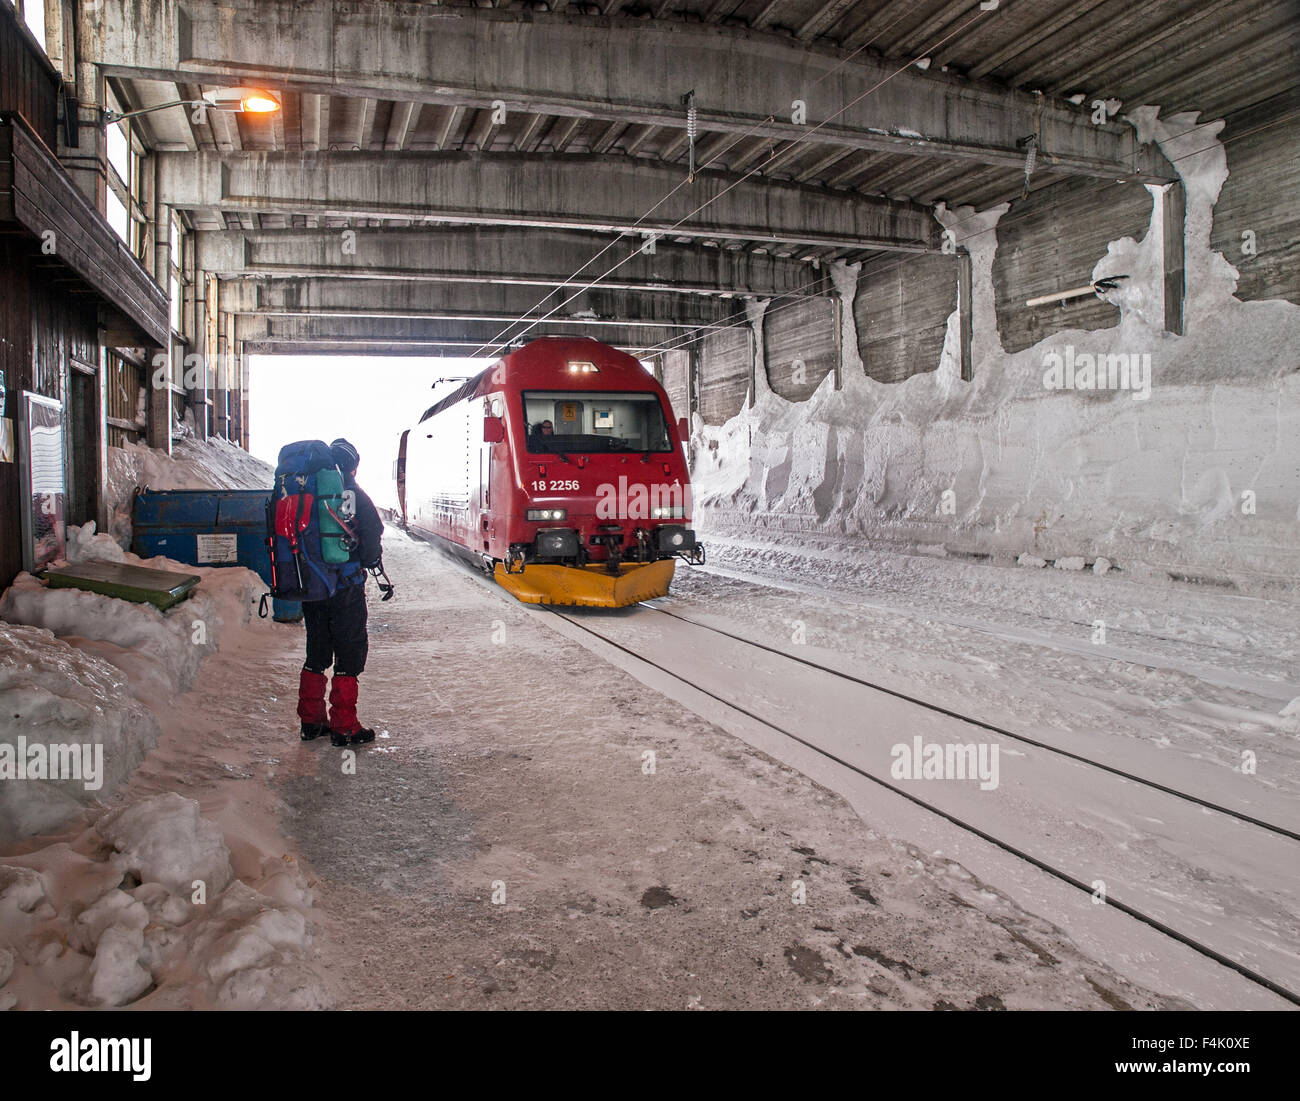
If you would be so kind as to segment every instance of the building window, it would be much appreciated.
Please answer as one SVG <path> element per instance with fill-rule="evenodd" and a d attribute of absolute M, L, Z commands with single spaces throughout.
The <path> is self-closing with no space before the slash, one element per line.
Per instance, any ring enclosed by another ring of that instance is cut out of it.
<path fill-rule="evenodd" d="M 125 206 L 114 191 L 110 190 L 107 195 L 107 219 L 110 226 L 125 243 L 130 244 L 130 220 Z"/>
<path fill-rule="evenodd" d="M 183 322 L 184 292 L 185 281 L 182 272 L 182 260 L 183 234 L 177 216 L 173 212 L 170 218 L 169 237 L 169 289 L 171 312 L 171 328 L 176 337 L 183 341 L 185 337 Z"/>
<path fill-rule="evenodd" d="M 45 0 L 16 0 L 18 11 L 26 25 L 48 56 L 45 15 Z"/>
<path fill-rule="evenodd" d="M 181 310 L 182 306 L 181 285 L 179 274 L 173 269 L 170 280 L 171 329 L 178 334 L 181 330 Z"/>
<path fill-rule="evenodd" d="M 139 259 L 145 240 L 142 230 L 145 220 L 141 196 L 141 167 L 143 148 L 133 131 L 129 119 L 107 127 L 108 199 L 106 214 L 110 224 L 135 256 Z M 106 97 L 107 106 L 115 110 L 121 110 L 121 105 L 110 89 Z"/>

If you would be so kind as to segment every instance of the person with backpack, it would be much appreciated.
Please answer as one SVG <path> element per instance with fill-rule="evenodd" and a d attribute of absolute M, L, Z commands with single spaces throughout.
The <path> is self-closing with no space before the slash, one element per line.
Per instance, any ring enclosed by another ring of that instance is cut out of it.
<path fill-rule="evenodd" d="M 328 732 L 334 746 L 363 744 L 374 740 L 374 731 L 362 725 L 357 715 L 358 677 L 364 671 L 368 650 L 366 587 L 366 570 L 385 580 L 379 584 L 386 601 L 394 593 L 382 567 L 382 521 L 371 499 L 355 482 L 360 453 L 342 437 L 327 446 L 320 441 L 305 441 L 282 448 L 277 466 L 275 493 L 268 502 L 269 545 L 272 553 L 272 591 L 279 598 L 301 600 L 306 630 L 306 658 L 300 674 L 298 707 L 302 740 L 309 741 Z M 332 684 L 325 674 L 333 666 Z"/>

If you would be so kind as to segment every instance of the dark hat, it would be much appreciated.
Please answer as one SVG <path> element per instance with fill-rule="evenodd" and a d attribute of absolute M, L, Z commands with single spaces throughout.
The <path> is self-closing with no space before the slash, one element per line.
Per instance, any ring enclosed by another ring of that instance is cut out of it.
<path fill-rule="evenodd" d="M 359 463 L 359 452 L 350 442 L 343 438 L 337 438 L 330 445 L 331 457 L 335 465 L 342 471 L 355 471 Z"/>

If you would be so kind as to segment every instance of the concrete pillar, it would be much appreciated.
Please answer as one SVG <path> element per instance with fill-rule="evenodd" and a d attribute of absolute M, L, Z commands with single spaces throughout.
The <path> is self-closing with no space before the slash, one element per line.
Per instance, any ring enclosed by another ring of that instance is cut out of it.
<path fill-rule="evenodd" d="M 95 518 L 98 532 L 110 531 L 111 519 L 109 513 L 107 497 L 108 477 L 108 441 L 109 435 L 107 422 L 108 396 L 108 351 L 101 346 L 97 349 L 96 410 L 97 432 L 97 464 L 98 468 L 96 514 Z"/>
<path fill-rule="evenodd" d="M 101 214 L 106 211 L 107 179 L 107 145 L 106 132 L 100 120 L 105 100 L 103 75 L 95 64 L 66 56 L 60 60 L 65 73 L 69 67 L 74 68 L 77 108 L 77 123 L 69 145 L 67 127 L 60 126 L 57 154 L 70 178 Z M 95 5 L 80 2 L 76 7 L 76 34 L 86 56 L 96 56 L 97 51 L 89 47 L 98 33 L 94 11 Z"/>
<path fill-rule="evenodd" d="M 846 377 L 856 381 L 864 377 L 864 364 L 860 353 L 854 308 L 861 269 L 861 263 L 849 265 L 842 261 L 835 261 L 830 267 L 830 275 L 839 309 L 839 361 L 836 374 L 836 390 L 844 387 Z"/>
<path fill-rule="evenodd" d="M 171 433 L 173 414 L 171 382 L 171 350 L 154 347 L 145 347 L 146 357 L 145 384 L 148 397 L 146 415 L 147 420 L 146 437 L 149 446 L 171 455 Z"/>
<path fill-rule="evenodd" d="M 73 39 L 71 34 L 72 6 L 70 2 L 65 5 L 65 0 L 44 0 L 46 35 L 46 53 L 54 67 L 59 70 L 68 87 L 76 87 L 76 59 L 73 55 Z"/>
<path fill-rule="evenodd" d="M 242 342 L 237 342 L 234 364 L 234 376 L 238 393 L 232 396 L 232 409 L 238 409 L 238 435 L 235 440 L 246 452 L 249 447 L 249 416 L 248 383 L 249 370 Z"/>
<path fill-rule="evenodd" d="M 995 308 L 992 266 L 997 247 L 996 225 L 1010 207 L 1010 203 L 1003 203 L 976 213 L 972 207 L 965 206 L 949 210 L 942 202 L 935 208 L 935 218 L 952 234 L 947 238 L 959 256 L 965 251 L 969 261 L 971 351 L 970 356 L 970 373 L 973 378 L 973 364 L 1003 354 Z M 967 369 L 963 363 L 962 378 L 967 377 Z"/>
<path fill-rule="evenodd" d="M 1185 265 L 1185 231 L 1186 195 L 1184 183 L 1180 180 L 1164 186 L 1161 191 L 1164 286 L 1164 329 L 1181 336 L 1184 331 L 1184 305 L 1186 288 Z"/>
<path fill-rule="evenodd" d="M 749 403 L 751 407 L 762 397 L 769 395 L 771 391 L 767 373 L 763 327 L 764 317 L 771 300 L 765 299 L 745 301 L 747 318 L 752 332 L 753 346 L 753 354 L 751 364 L 751 382 L 749 390 Z"/>
<path fill-rule="evenodd" d="M 973 377 L 972 348 L 972 264 L 969 252 L 964 249 L 958 253 L 958 318 L 960 378 L 964 381 L 971 381 Z"/>

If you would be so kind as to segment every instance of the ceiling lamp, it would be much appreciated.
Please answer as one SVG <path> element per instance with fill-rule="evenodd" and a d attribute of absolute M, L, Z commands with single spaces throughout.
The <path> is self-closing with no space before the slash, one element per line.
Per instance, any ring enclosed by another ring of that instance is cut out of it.
<path fill-rule="evenodd" d="M 281 109 L 280 97 L 265 89 L 246 87 L 219 88 L 205 93 L 202 98 L 195 100 L 176 100 L 128 112 L 120 112 L 104 108 L 101 113 L 101 123 L 106 126 L 114 124 L 126 119 L 178 106 L 200 107 L 214 111 L 265 115 L 275 113 Z"/>

